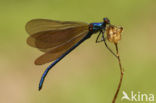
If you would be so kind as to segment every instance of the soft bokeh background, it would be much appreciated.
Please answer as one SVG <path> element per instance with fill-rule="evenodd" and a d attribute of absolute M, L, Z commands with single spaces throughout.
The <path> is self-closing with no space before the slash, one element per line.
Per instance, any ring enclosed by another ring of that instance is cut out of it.
<path fill-rule="evenodd" d="M 38 89 L 38 84 L 41 76 L 48 64 L 41 66 L 36 66 L 33 62 L 38 56 L 42 54 L 39 50 L 31 47 L 26 44 L 26 39 L 28 35 L 25 31 L 25 24 L 30 20 L 36 18 L 42 18 L 58 20 L 65 20 L 91 22 L 101 22 L 104 17 L 108 17 L 111 21 L 112 24 L 123 26 L 124 30 L 121 41 L 119 45 L 121 60 L 125 70 L 124 80 L 116 103 L 130 103 L 127 101 L 121 101 L 122 91 L 126 91 L 129 95 L 132 91 L 136 92 L 156 94 L 156 84 L 155 80 L 156 76 L 156 22 L 156 2 L 153 0 L 85 0 L 1 0 L 0 3 L 0 103 L 111 103 L 119 81 L 120 74 L 117 60 L 108 52 L 103 43 L 98 44 L 94 43 L 97 35 L 93 36 L 61 61 L 50 71 L 44 83 L 43 89 L 39 92 Z M 114 46 L 110 44 L 112 48 Z"/>

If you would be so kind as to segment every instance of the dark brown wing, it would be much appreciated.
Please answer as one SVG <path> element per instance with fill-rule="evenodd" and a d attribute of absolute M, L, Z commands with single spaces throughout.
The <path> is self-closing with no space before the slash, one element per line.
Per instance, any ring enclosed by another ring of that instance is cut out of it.
<path fill-rule="evenodd" d="M 87 30 L 89 28 L 86 26 L 80 26 L 78 27 L 74 27 L 62 30 L 58 30 L 44 31 L 40 32 L 30 36 L 27 40 L 27 43 L 31 46 L 41 49 L 45 49 L 52 48 L 65 42 L 72 39 L 73 38 L 82 32 Z"/>
<path fill-rule="evenodd" d="M 31 35 L 41 32 L 46 31 L 57 30 L 61 30 L 74 27 L 81 26 L 88 25 L 87 23 L 79 22 L 64 21 L 49 20 L 47 19 L 34 19 L 30 21 L 26 24 L 26 25 L 25 27 L 27 32 L 29 32 L 27 33 Z"/>
<path fill-rule="evenodd" d="M 82 32 L 88 30 L 88 24 L 79 22 L 63 22 L 50 20 L 42 19 L 36 19 L 27 23 L 26 27 L 26 31 L 30 34 L 30 36 L 27 40 L 27 43 L 31 46 L 38 48 L 42 51 L 46 51 L 45 52 L 49 50 L 49 48 L 52 48 L 58 45 L 60 45 L 65 42 L 70 40 Z"/>
<path fill-rule="evenodd" d="M 57 59 L 59 57 L 69 49 L 72 47 L 85 36 L 88 32 L 89 31 L 85 31 L 81 33 L 80 32 L 79 36 L 78 36 L 75 38 L 74 38 L 68 42 L 65 43 L 61 45 L 59 45 L 54 48 L 53 48 L 44 54 L 40 56 L 40 57 L 35 60 L 35 64 L 37 65 L 41 65 L 52 61 Z"/>
<path fill-rule="evenodd" d="M 51 20 L 41 19 L 34 19 L 36 20 L 32 20 L 26 24 L 26 30 L 30 36 L 29 38 L 28 36 L 27 42 L 29 45 L 37 48 L 46 53 L 42 55 L 38 58 L 35 60 L 35 64 L 38 65 L 44 64 L 49 62 L 55 60 L 68 50 L 70 48 L 73 46 L 85 36 L 88 32 L 88 25 L 87 23 L 77 22 L 71 22 L 69 21 L 63 22 Z"/>

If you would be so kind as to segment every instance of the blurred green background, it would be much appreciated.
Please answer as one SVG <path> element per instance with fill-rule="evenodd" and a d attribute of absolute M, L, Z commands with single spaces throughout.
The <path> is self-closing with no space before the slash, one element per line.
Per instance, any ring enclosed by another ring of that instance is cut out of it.
<path fill-rule="evenodd" d="M 132 91 L 136 92 L 156 94 L 156 84 L 155 80 L 156 76 L 156 30 L 155 32 L 156 24 L 156 2 L 153 0 L 84 0 L 4 0 L 0 0 L 0 103 L 111 103 L 113 97 L 115 93 L 119 80 L 120 74 L 117 60 L 107 50 L 103 43 L 96 44 L 95 41 L 97 35 L 92 36 L 89 40 L 86 41 L 61 61 L 49 72 L 45 81 L 43 89 L 39 92 L 38 89 L 38 83 L 43 72 L 49 64 L 38 66 L 34 65 L 34 60 L 43 53 L 36 49 L 31 47 L 26 44 L 26 39 L 28 35 L 25 30 L 25 24 L 30 20 L 36 18 L 41 18 L 59 20 L 91 22 L 99 22 L 103 21 L 103 17 L 108 17 L 111 21 L 112 24 L 123 26 L 124 30 L 122 34 L 122 39 L 119 44 L 121 60 L 125 70 L 123 82 L 117 101 L 117 103 L 130 103 L 127 101 L 121 101 L 122 91 L 126 91 L 129 95 Z M 114 47 L 111 43 L 112 48 Z"/>

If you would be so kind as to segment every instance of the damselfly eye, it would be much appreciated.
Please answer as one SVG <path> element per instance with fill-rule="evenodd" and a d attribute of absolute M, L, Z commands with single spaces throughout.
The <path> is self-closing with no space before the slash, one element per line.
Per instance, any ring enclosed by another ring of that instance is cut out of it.
<path fill-rule="evenodd" d="M 108 18 L 104 18 L 104 23 L 109 24 L 110 24 L 110 20 Z"/>

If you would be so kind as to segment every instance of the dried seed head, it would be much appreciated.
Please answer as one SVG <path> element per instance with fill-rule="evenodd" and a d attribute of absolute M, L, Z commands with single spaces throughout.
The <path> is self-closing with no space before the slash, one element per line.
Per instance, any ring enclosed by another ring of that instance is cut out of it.
<path fill-rule="evenodd" d="M 116 26 L 112 25 L 110 25 L 106 27 L 106 30 L 107 38 L 110 42 L 117 43 L 118 43 L 118 42 L 121 38 L 121 33 L 123 30 L 123 28 L 121 27 Z"/>

